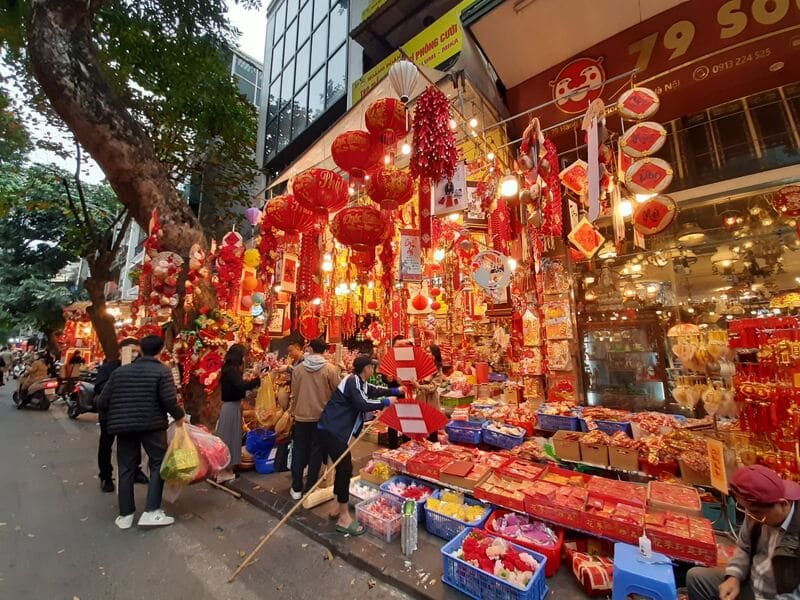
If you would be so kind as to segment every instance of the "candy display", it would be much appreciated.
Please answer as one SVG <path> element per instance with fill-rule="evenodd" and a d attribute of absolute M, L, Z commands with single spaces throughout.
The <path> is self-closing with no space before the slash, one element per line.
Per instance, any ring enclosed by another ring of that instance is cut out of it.
<path fill-rule="evenodd" d="M 523 515 L 516 513 L 507 513 L 499 518 L 494 520 L 492 524 L 493 530 L 507 537 L 513 538 L 518 541 L 532 543 L 538 546 L 545 547 L 552 547 L 557 543 L 558 537 L 555 532 L 551 527 L 540 521 L 533 519 L 527 515 Z"/>
<path fill-rule="evenodd" d="M 427 499 L 433 494 L 433 490 L 429 487 L 424 485 L 413 483 L 409 484 L 402 481 L 390 481 L 384 490 L 397 496 L 418 501 Z"/>
<path fill-rule="evenodd" d="M 462 498 L 452 497 L 447 499 L 443 494 L 442 499 L 428 498 L 425 505 L 426 510 L 438 513 L 469 524 L 479 521 L 486 514 L 486 509 L 482 504 L 474 505 L 465 504 Z"/>
<path fill-rule="evenodd" d="M 351 495 L 361 500 L 365 500 L 373 498 L 380 495 L 380 490 L 374 486 L 357 481 L 353 483 L 352 482 L 349 490 Z"/>
<path fill-rule="evenodd" d="M 481 532 L 473 530 L 465 537 L 461 547 L 452 555 L 482 570 L 506 581 L 517 588 L 524 589 L 528 586 L 535 572 L 539 567 L 538 562 L 530 555 L 516 550 L 501 538 L 491 536 Z"/>

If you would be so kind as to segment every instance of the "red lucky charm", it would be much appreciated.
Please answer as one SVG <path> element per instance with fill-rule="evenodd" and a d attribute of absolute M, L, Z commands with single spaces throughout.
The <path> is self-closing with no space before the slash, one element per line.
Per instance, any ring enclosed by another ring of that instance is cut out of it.
<path fill-rule="evenodd" d="M 320 295 L 319 283 L 321 254 L 319 245 L 320 237 L 320 225 L 316 224 L 312 231 L 302 234 L 297 283 L 297 298 L 302 301 L 305 300 L 311 300 Z"/>
<path fill-rule="evenodd" d="M 645 122 L 632 125 L 619 140 L 619 145 L 622 152 L 630 156 L 638 158 L 648 156 L 657 152 L 665 144 L 667 132 L 665 128 L 657 122 Z"/>
<path fill-rule="evenodd" d="M 366 185 L 367 194 L 384 210 L 394 210 L 411 199 L 414 193 L 414 182 L 409 173 L 393 166 L 385 166 L 372 174 Z"/>
<path fill-rule="evenodd" d="M 442 293 L 440 288 L 436 287 L 432 287 L 429 291 L 432 298 L 436 298 L 437 297 Z"/>
<path fill-rule="evenodd" d="M 229 308 L 233 306 L 242 277 L 244 248 L 241 235 L 235 232 L 229 232 L 224 237 L 218 249 L 216 262 L 217 270 L 217 279 L 215 283 L 218 301 L 221 308 Z"/>
<path fill-rule="evenodd" d="M 378 166 L 381 162 L 383 157 L 383 149 L 381 143 L 367 132 L 357 130 L 355 131 L 347 131 L 336 137 L 331 146 L 331 154 L 335 164 L 348 173 L 354 181 L 362 181 L 367 173 Z"/>
<path fill-rule="evenodd" d="M 585 216 L 569 234 L 568 238 L 583 255 L 588 259 L 592 258 L 602 245 L 605 239 L 602 235 Z"/>
<path fill-rule="evenodd" d="M 404 105 L 396 98 L 381 98 L 372 103 L 367 109 L 365 115 L 365 122 L 367 130 L 381 141 L 388 151 L 393 153 L 398 139 L 404 137 L 408 132 Z"/>
<path fill-rule="evenodd" d="M 299 330 L 304 339 L 309 340 L 317 339 L 321 336 L 323 328 L 320 316 L 316 307 L 308 306 L 302 312 L 298 320 L 299 322 Z"/>
<path fill-rule="evenodd" d="M 395 250 L 391 238 L 394 232 L 390 226 L 390 235 L 382 245 L 381 251 L 379 257 L 382 267 L 381 280 L 381 284 L 384 291 L 384 303 L 388 304 L 391 296 L 391 292 L 394 287 L 395 281 Z"/>
<path fill-rule="evenodd" d="M 800 185 L 788 185 L 778 190 L 774 195 L 771 201 L 772 207 L 783 216 L 788 217 L 795 217 L 800 216 Z"/>
<path fill-rule="evenodd" d="M 410 161 L 411 172 L 414 177 L 436 181 L 452 178 L 455 172 L 458 155 L 454 132 L 450 127 L 450 105 L 447 96 L 435 86 L 431 85 L 418 97 L 415 109 L 413 128 L 413 149 Z"/>
<path fill-rule="evenodd" d="M 647 88 L 641 87 L 636 87 L 623 93 L 619 98 L 617 104 L 619 112 L 626 119 L 642 120 L 651 117 L 658 110 L 660 103 L 658 96 L 655 92 Z"/>
<path fill-rule="evenodd" d="M 389 224 L 380 211 L 374 208 L 365 206 L 353 206 L 345 209 L 336 214 L 331 223 L 331 230 L 337 241 L 344 245 L 361 252 L 373 249 L 386 240 L 390 230 Z"/>
<path fill-rule="evenodd" d="M 294 236 L 311 231 L 318 219 L 314 213 L 300 205 L 293 195 L 288 194 L 273 198 L 267 202 L 263 210 L 263 221 L 275 228 L 285 232 L 289 236 Z"/>
<path fill-rule="evenodd" d="M 627 187 L 633 192 L 639 194 L 656 194 L 661 192 L 667 188 L 671 182 L 673 177 L 673 170 L 668 162 L 659 158 L 644 158 L 634 162 L 627 170 L 625 174 L 625 182 Z"/>
<path fill-rule="evenodd" d="M 671 225 L 674 220 L 677 213 L 677 206 L 673 199 L 666 195 L 658 195 L 638 205 L 633 215 L 632 220 L 633 227 L 640 233 L 644 235 L 651 235 L 659 233 L 663 231 Z"/>
<path fill-rule="evenodd" d="M 377 310 L 378 306 L 377 302 L 373 300 L 369 300 L 366 305 L 368 310 L 373 311 Z"/>
<path fill-rule="evenodd" d="M 327 169 L 317 168 L 312 168 L 298 175 L 293 179 L 292 188 L 294 197 L 301 206 L 321 216 L 338 211 L 345 207 L 348 201 L 348 186 L 341 176 L 335 172 Z"/>
<path fill-rule="evenodd" d="M 430 306 L 431 310 L 435 312 L 440 310 L 441 308 L 441 303 L 437 301 L 433 301 Z"/>

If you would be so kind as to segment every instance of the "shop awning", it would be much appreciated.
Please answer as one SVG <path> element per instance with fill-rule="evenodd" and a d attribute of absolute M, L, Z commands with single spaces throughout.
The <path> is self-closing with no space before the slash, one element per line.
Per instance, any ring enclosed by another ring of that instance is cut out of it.
<path fill-rule="evenodd" d="M 675 6 L 687 0 L 570 0 L 568 11 L 563 0 L 479 0 L 462 14 L 462 23 L 470 30 L 506 88 L 511 88 L 590 47 Z"/>

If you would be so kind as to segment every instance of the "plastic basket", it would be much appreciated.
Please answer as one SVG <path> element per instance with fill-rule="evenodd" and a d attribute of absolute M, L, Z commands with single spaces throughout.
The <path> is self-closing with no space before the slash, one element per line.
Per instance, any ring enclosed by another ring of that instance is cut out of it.
<path fill-rule="evenodd" d="M 492 430 L 488 428 L 489 423 L 484 423 L 482 435 L 484 443 L 500 448 L 509 450 L 523 443 L 525 439 L 524 433 L 517 436 L 500 433 Z"/>
<path fill-rule="evenodd" d="M 401 515 L 402 502 L 394 496 L 386 494 L 381 494 L 381 496 L 366 500 L 356 505 L 356 518 L 359 524 L 364 526 L 369 533 L 389 543 L 395 539 L 400 535 L 402 524 L 402 513 Z M 398 509 L 398 514 L 394 517 L 386 519 L 369 512 L 369 506 L 381 497 L 385 498 L 387 501 Z"/>
<path fill-rule="evenodd" d="M 486 506 L 483 514 L 478 520 L 470 522 L 465 522 L 455 518 L 430 510 L 426 506 L 425 513 L 425 525 L 428 532 L 436 536 L 446 540 L 451 540 L 465 529 L 472 527 L 477 528 L 482 527 L 491 513 L 491 506 Z M 465 498 L 464 503 L 469 506 L 482 506 L 483 502 Z M 433 498 L 440 499 L 442 494 L 441 489 L 434 494 Z"/>
<path fill-rule="evenodd" d="M 401 504 L 407 499 L 403 497 L 388 491 L 388 486 L 394 482 L 406 483 L 405 484 L 409 485 L 413 484 L 425 486 L 433 490 L 432 496 L 441 489 L 429 483 L 401 475 L 402 476 L 396 476 L 381 484 L 380 488 L 383 494 L 390 496 L 398 500 Z M 427 498 L 417 501 L 418 522 L 423 522 L 424 518 L 424 506 Z"/>
<path fill-rule="evenodd" d="M 359 476 L 351 479 L 349 493 L 349 504 L 354 507 L 359 503 L 369 499 L 373 499 L 373 497 L 368 498 L 359 496 L 354 490 L 354 485 L 360 484 L 373 490 L 380 492 L 380 486 L 366 480 Z"/>
<path fill-rule="evenodd" d="M 450 421 L 445 428 L 449 440 L 455 443 L 476 445 L 481 443 L 482 439 L 482 427 L 481 423 L 469 421 Z"/>
<path fill-rule="evenodd" d="M 544 431 L 557 431 L 561 430 L 574 431 L 580 431 L 580 421 L 578 415 L 553 415 L 545 414 L 537 410 L 538 429 Z"/>
<path fill-rule="evenodd" d="M 485 522 L 484 529 L 489 533 L 505 539 L 513 543 L 530 549 L 543 555 L 547 558 L 545 573 L 547 577 L 551 577 L 559 570 L 561 562 L 561 555 L 564 539 L 564 530 L 558 527 L 551 527 L 557 535 L 557 541 L 552 547 L 540 546 L 532 542 L 525 541 L 501 534 L 495 530 L 494 524 L 497 519 L 512 512 L 506 510 L 498 509 L 493 512 Z"/>
<path fill-rule="evenodd" d="M 260 474 L 269 474 L 274 473 L 275 469 L 275 463 L 274 458 L 270 458 L 269 455 L 254 455 L 254 467 L 256 471 Z"/>
<path fill-rule="evenodd" d="M 545 574 L 547 558 L 541 554 L 519 545 L 513 543 L 509 544 L 520 552 L 528 553 L 540 563 L 533 577 L 525 589 L 518 588 L 500 578 L 481 570 L 452 555 L 461 547 L 464 538 L 473 530 L 469 527 L 444 546 L 441 551 L 443 559 L 443 572 L 442 581 L 468 596 L 477 600 L 544 600 L 547 596 L 547 588 L 545 578 Z"/>
<path fill-rule="evenodd" d="M 259 428 L 250 431 L 246 434 L 245 447 L 249 453 L 253 455 L 260 454 L 267 454 L 274 447 L 276 438 L 276 433 L 263 428 Z"/>
<path fill-rule="evenodd" d="M 623 422 L 603 420 L 594 420 L 597 429 L 609 435 L 612 435 L 618 431 L 621 431 L 630 437 L 633 437 L 631 422 L 627 421 Z M 579 419 L 581 431 L 586 432 L 590 431 L 587 423 L 585 419 L 581 418 Z"/>

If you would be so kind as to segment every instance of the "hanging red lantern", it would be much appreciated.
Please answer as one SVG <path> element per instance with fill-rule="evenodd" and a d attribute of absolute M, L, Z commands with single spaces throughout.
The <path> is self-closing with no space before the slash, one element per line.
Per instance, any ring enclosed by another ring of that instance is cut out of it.
<path fill-rule="evenodd" d="M 429 290 L 432 298 L 434 298 L 438 297 L 441 293 L 441 289 L 437 287 L 433 287 Z"/>
<path fill-rule="evenodd" d="M 436 312 L 440 310 L 441 306 L 440 302 L 436 301 L 433 301 L 430 306 L 432 311 Z"/>
<path fill-rule="evenodd" d="M 429 299 L 421 294 L 417 294 L 411 301 L 413 308 L 418 311 L 423 311 L 427 309 L 429 304 Z"/>
<path fill-rule="evenodd" d="M 380 142 L 371 136 L 368 132 L 356 130 L 345 132 L 336 137 L 331 146 L 331 154 L 334 162 L 355 180 L 362 180 L 368 172 L 376 167 L 381 163 L 383 156 L 383 148 Z"/>
<path fill-rule="evenodd" d="M 360 272 L 366 272 L 370 271 L 374 268 L 376 259 L 375 258 L 375 252 L 373 248 L 365 251 L 354 251 L 351 256 L 351 260 Z"/>
<path fill-rule="evenodd" d="M 271 199 L 267 202 L 263 210 L 263 220 L 272 226 L 292 236 L 308 232 L 312 230 L 317 220 L 316 215 L 299 204 L 296 198 L 291 193 Z"/>
<path fill-rule="evenodd" d="M 367 304 L 367 309 L 373 311 L 377 310 L 378 306 L 377 302 L 373 300 L 370 300 Z"/>
<path fill-rule="evenodd" d="M 348 200 L 348 186 L 341 176 L 331 170 L 319 168 L 312 168 L 300 174 L 294 178 L 292 187 L 294 197 L 301 206 L 319 215 L 326 215 L 330 212 L 335 212 L 345 207 Z"/>
<path fill-rule="evenodd" d="M 371 250 L 385 241 L 390 229 L 389 224 L 378 209 L 365 206 L 348 207 L 336 214 L 331 224 L 331 230 L 336 240 L 342 244 L 360 252 Z"/>
<path fill-rule="evenodd" d="M 396 98 L 381 98 L 372 103 L 367 109 L 365 115 L 366 128 L 371 134 L 379 139 L 387 149 L 394 151 L 397 141 L 408 133 L 408 128 L 404 105 Z"/>
<path fill-rule="evenodd" d="M 366 185 L 367 194 L 384 210 L 394 210 L 411 199 L 414 193 L 414 182 L 409 173 L 393 166 L 385 166 L 372 174 Z"/>

